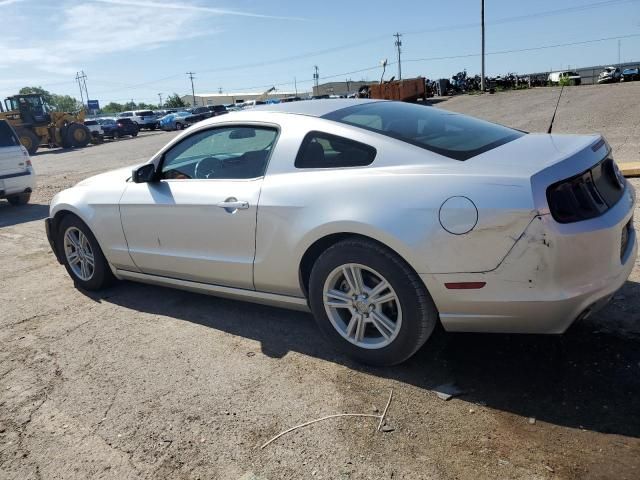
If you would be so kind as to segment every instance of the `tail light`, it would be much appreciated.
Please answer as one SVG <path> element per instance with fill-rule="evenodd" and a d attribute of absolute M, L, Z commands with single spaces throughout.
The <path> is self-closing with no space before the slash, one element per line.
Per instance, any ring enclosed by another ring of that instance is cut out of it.
<path fill-rule="evenodd" d="M 547 190 L 547 198 L 551 214 L 555 220 L 561 223 L 570 223 L 597 217 L 601 215 L 613 206 L 622 196 L 626 182 L 612 158 L 607 158 L 587 171 L 578 175 L 551 185 Z"/>
<path fill-rule="evenodd" d="M 122 127 L 124 125 L 120 123 L 117 123 L 118 128 L 119 127 Z"/>
<path fill-rule="evenodd" d="M 31 167 L 32 167 L 32 163 L 30 159 L 28 159 L 26 161 L 25 160 L 26 166 Z"/>

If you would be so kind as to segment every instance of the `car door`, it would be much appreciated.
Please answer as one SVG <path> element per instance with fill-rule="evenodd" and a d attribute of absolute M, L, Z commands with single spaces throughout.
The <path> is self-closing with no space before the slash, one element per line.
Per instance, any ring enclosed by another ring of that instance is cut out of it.
<path fill-rule="evenodd" d="M 251 125 L 235 125 L 200 130 L 188 136 L 164 153 L 156 170 L 158 180 L 150 183 L 129 183 L 120 203 L 121 219 L 131 256 L 137 267 L 144 273 L 239 288 L 253 289 L 253 269 L 257 207 L 263 176 L 279 131 L 273 126 Z"/>

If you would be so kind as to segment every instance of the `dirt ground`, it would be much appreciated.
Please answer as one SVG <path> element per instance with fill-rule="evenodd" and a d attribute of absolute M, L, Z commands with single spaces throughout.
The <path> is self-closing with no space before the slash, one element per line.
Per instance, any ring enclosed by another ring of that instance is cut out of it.
<path fill-rule="evenodd" d="M 33 157 L 40 181 L 32 204 L 16 208 L 0 200 L 0 479 L 269 479 L 636 479 L 640 474 L 640 264 L 609 306 L 560 337 L 437 333 L 413 359 L 397 368 L 374 369 L 355 364 L 326 346 L 310 315 L 127 282 L 94 296 L 77 290 L 50 251 L 42 226 L 52 194 L 94 173 L 143 161 L 170 139 L 172 134 L 152 133 L 75 152 L 44 152 Z M 293 431 L 260 450 L 259 445 L 291 426 L 334 413 L 381 414 L 391 389 L 394 395 L 387 414 L 387 432 L 376 432 L 378 419 L 362 417 L 336 418 Z M 451 382 L 465 392 L 459 397 L 443 402 L 433 388 Z M 449 107 L 461 104 L 463 99 L 452 99 Z"/>

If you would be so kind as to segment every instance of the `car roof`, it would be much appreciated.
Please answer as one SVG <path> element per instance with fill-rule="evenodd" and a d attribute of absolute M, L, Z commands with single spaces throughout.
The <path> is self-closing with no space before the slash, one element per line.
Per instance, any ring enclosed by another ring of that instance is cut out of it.
<path fill-rule="evenodd" d="M 335 111 L 356 105 L 379 102 L 381 100 L 359 99 L 324 99 L 320 100 L 304 100 L 300 101 L 275 104 L 260 105 L 250 109 L 253 111 L 286 113 L 321 117 Z"/>

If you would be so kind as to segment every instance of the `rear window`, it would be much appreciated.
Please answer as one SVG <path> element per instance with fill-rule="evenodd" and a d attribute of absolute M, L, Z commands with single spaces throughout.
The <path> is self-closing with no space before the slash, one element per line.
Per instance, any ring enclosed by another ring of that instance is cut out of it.
<path fill-rule="evenodd" d="M 88 120 L 90 121 L 86 121 L 83 123 L 87 126 L 97 125 L 99 123 L 96 121 Z"/>
<path fill-rule="evenodd" d="M 152 116 L 154 115 L 153 111 L 140 111 L 136 112 L 138 116 Z"/>
<path fill-rule="evenodd" d="M 123 118 L 119 119 L 119 122 L 125 124 L 129 124 L 133 123 L 131 119 L 127 118 Z"/>
<path fill-rule="evenodd" d="M 4 120 L 0 120 L 0 147 L 13 147 L 18 145 L 18 140 L 12 129 L 8 123 Z"/>
<path fill-rule="evenodd" d="M 323 118 L 358 127 L 400 140 L 450 158 L 463 161 L 519 138 L 526 133 L 464 115 L 427 106 L 398 102 L 371 102 L 357 105 L 329 113 Z"/>

